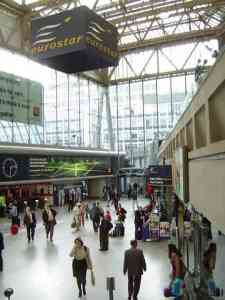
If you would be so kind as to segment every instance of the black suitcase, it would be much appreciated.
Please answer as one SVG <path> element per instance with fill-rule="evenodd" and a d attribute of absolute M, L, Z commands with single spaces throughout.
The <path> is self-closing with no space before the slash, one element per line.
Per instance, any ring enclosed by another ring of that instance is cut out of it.
<path fill-rule="evenodd" d="M 117 223 L 113 231 L 113 237 L 123 237 L 125 232 L 125 229 L 123 224 L 122 223 L 118 223 L 118 225 Z"/>

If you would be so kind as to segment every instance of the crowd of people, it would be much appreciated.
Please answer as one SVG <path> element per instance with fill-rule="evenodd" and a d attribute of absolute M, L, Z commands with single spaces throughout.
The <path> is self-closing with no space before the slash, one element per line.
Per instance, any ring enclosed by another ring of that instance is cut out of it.
<path fill-rule="evenodd" d="M 94 233 L 98 233 L 99 241 L 99 251 L 109 251 L 109 237 L 117 237 L 124 236 L 125 232 L 125 221 L 127 216 L 127 212 L 119 200 L 119 196 L 117 192 L 111 188 L 105 186 L 103 190 L 103 195 L 108 194 L 102 198 L 106 201 L 106 210 L 102 207 L 101 202 L 94 202 L 90 208 L 88 202 L 79 198 L 74 199 L 73 204 L 68 210 L 72 215 L 72 222 L 71 226 L 76 234 L 82 233 L 81 228 L 86 226 L 86 222 L 90 220 L 93 226 Z M 140 288 L 142 275 L 147 268 L 145 258 L 142 250 L 138 248 L 138 240 L 145 241 L 148 235 L 150 216 L 152 211 L 156 205 L 153 188 L 149 185 L 146 189 L 146 193 L 149 199 L 148 203 L 144 208 L 136 204 L 136 210 L 134 207 L 134 217 L 135 239 L 130 241 L 130 249 L 125 251 L 123 269 L 124 275 L 128 274 L 128 299 L 138 300 L 137 299 Z M 87 271 L 90 270 L 93 285 L 95 282 L 90 250 L 84 243 L 81 237 L 77 237 L 69 255 L 73 258 L 72 263 L 72 267 L 73 275 L 76 279 L 79 299 L 86 294 L 86 281 Z M 164 292 L 164 297 L 173 297 L 177 300 L 184 300 L 184 293 L 185 285 L 184 281 L 187 271 L 181 254 L 174 244 L 168 244 L 168 256 L 171 266 L 171 280 Z M 202 299 L 210 299 L 210 296 L 218 294 L 218 289 L 215 284 L 213 276 L 216 262 L 216 244 L 212 242 L 204 253 L 202 263 L 201 282 L 199 292 L 202 296 Z M 46 234 L 46 239 L 53 242 L 54 229 L 57 222 L 56 220 L 57 212 L 49 203 L 45 203 L 44 209 L 42 211 L 42 220 Z M 27 241 L 29 243 L 35 239 L 35 231 L 37 223 L 37 218 L 35 208 L 27 206 L 23 218 L 23 223 L 27 232 Z M 11 204 L 10 211 L 12 222 L 12 226 L 20 226 L 20 218 L 17 207 L 15 202 Z M 0 232 L 0 272 L 3 272 L 3 263 L 2 252 L 4 249 L 4 237 Z M 134 184 L 131 193 L 133 201 L 137 201 L 138 197 L 138 186 Z M 113 208 L 115 209 L 115 213 L 111 214 Z"/>

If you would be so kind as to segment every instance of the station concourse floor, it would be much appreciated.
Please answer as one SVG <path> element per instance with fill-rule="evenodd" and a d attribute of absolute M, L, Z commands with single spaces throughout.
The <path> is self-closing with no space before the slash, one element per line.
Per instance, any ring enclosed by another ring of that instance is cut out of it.
<path fill-rule="evenodd" d="M 70 227 L 72 219 L 72 212 L 70 215 L 65 209 L 60 209 L 57 218 L 58 223 L 55 228 L 54 243 L 46 240 L 44 228 L 41 223 L 37 225 L 36 238 L 34 242 L 29 244 L 27 242 L 25 229 L 16 236 L 6 235 L 5 239 L 4 264 L 4 270 L 2 274 L 0 272 L 0 300 L 4 299 L 3 290 L 11 286 L 14 290 L 14 294 L 10 300 L 67 300 L 78 299 L 78 291 L 72 273 L 71 264 L 72 260 L 69 255 L 75 237 L 81 236 L 85 243 L 90 249 L 91 256 L 94 267 L 96 279 L 96 286 L 92 288 L 90 280 L 90 274 L 87 274 L 87 296 L 82 299 L 93 300 L 107 300 L 109 297 L 106 288 L 106 277 L 115 276 L 116 284 L 116 290 L 114 293 L 114 300 L 123 300 L 127 299 L 127 276 L 123 276 L 123 260 L 124 252 L 129 246 L 129 242 L 134 236 L 134 218 L 131 201 L 123 200 L 122 203 L 127 210 L 126 229 L 126 233 L 124 238 L 110 238 L 109 252 L 99 252 L 99 245 L 98 234 L 93 232 L 91 221 L 87 221 L 85 227 L 78 233 L 74 233 Z M 161 241 L 159 242 L 140 242 L 139 245 L 143 249 L 145 256 L 147 265 L 147 269 L 142 278 L 141 288 L 138 300 L 159 300 L 164 299 L 163 294 L 163 288 L 169 283 L 169 264 L 167 256 L 167 241 Z M 112 207 L 110 211 L 114 211 Z"/>

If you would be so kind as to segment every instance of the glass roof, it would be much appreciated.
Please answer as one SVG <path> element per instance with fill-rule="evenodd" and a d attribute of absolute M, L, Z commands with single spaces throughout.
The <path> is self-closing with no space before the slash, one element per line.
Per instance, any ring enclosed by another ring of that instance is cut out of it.
<path fill-rule="evenodd" d="M 217 32 L 212 32 L 213 28 L 217 29 L 225 21 L 225 12 L 224 1 L 217 1 L 203 0 L 201 2 L 190 0 L 101 0 L 61 0 L 59 5 L 52 5 L 53 0 L 46 1 L 34 0 L 13 0 L 18 3 L 28 5 L 33 11 L 35 15 L 42 15 L 44 16 L 60 12 L 65 9 L 72 9 L 81 5 L 85 5 L 92 9 L 95 9 L 96 13 L 100 15 L 117 27 L 120 37 L 120 46 L 125 46 L 129 44 L 139 45 L 148 39 L 148 41 L 167 38 L 169 36 L 185 33 L 190 35 L 192 32 L 203 31 L 207 33 L 210 37 L 217 34 Z"/>

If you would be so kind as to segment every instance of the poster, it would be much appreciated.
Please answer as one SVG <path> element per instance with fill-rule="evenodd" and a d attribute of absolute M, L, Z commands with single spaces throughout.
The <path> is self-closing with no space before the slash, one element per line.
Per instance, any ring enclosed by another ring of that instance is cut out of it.
<path fill-rule="evenodd" d="M 0 120 L 19 122 L 28 124 L 32 124 L 41 125 L 42 121 L 42 104 L 43 100 L 42 89 L 43 91 L 42 85 L 36 82 L 3 72 L 0 72 Z"/>
<path fill-rule="evenodd" d="M 17 155 L 0 155 L 0 182 L 8 181 L 31 180 L 45 179 L 81 177 L 92 176 L 107 175 L 111 175 L 111 165 L 110 158 L 88 157 L 79 157 L 57 156 L 39 156 Z"/>

